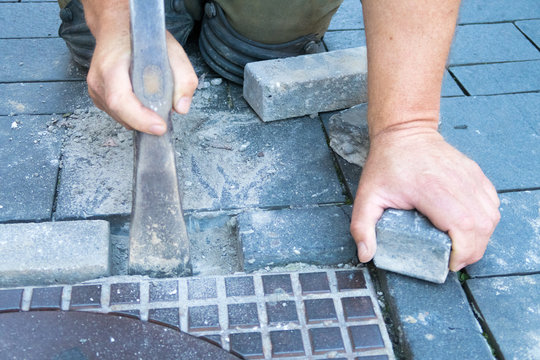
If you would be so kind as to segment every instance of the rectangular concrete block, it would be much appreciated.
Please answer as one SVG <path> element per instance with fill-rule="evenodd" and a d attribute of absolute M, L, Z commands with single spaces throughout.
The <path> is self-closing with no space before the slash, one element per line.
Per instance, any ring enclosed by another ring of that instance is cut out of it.
<path fill-rule="evenodd" d="M 19 286 L 77 282 L 109 275 L 109 222 L 101 220 L 81 221 L 34 223 L 4 224 L 0 225 L 0 286 Z"/>
<path fill-rule="evenodd" d="M 444 283 L 448 273 L 448 267 L 451 249 L 451 239 L 447 234 L 435 228 L 428 219 L 416 211 L 409 211 L 390 209 L 383 214 L 376 227 L 377 243 L 377 249 L 374 259 L 375 265 L 380 268 L 436 283 Z"/>
<path fill-rule="evenodd" d="M 347 108 L 367 101 L 367 60 L 365 47 L 358 47 L 344 50 L 250 63 L 246 65 L 244 73 L 244 97 L 263 121 L 270 121 Z"/>

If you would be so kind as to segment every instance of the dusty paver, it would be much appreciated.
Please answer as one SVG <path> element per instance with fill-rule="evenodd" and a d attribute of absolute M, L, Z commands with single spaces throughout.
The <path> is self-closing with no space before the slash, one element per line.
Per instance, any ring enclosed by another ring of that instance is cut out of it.
<path fill-rule="evenodd" d="M 540 290 L 540 275 L 513 276 L 467 280 L 467 285 L 489 330 L 489 334 L 497 345 L 497 349 L 505 359 L 537 359 L 540 353 L 539 337 L 540 333 Z"/>
<path fill-rule="evenodd" d="M 451 67 L 452 72 L 466 89 L 470 95 L 488 95 L 509 93 L 530 92 L 540 90 L 540 60 L 534 61 L 512 62 L 494 64 L 463 66 Z"/>
<path fill-rule="evenodd" d="M 47 116 L 22 116 L 0 116 L 0 221 L 40 221 L 50 219 L 53 207 L 61 150 L 63 130 L 59 129 L 56 133 L 48 131 L 47 122 L 59 117 Z"/>
<path fill-rule="evenodd" d="M 512 274 L 523 274 L 540 272 L 540 219 L 540 191 L 525 191 L 500 194 L 501 206 L 501 220 L 490 240 L 484 256 L 480 261 L 467 267 L 467 273 L 474 277 L 497 276 Z"/>
<path fill-rule="evenodd" d="M 538 47 L 540 47 L 540 20 L 527 20 L 525 21 L 519 21 L 515 23 L 518 28 Z"/>
<path fill-rule="evenodd" d="M 479 164 L 483 171 L 499 191 L 506 190 L 531 189 L 538 186 L 538 170 L 540 166 L 540 143 L 538 139 L 540 132 L 540 125 L 537 120 L 537 106 L 540 100 L 540 94 L 536 93 L 523 94 L 503 95 L 496 96 L 444 98 L 441 102 L 441 118 L 440 131 L 447 141 Z"/>
<path fill-rule="evenodd" d="M 540 53 L 522 34 L 512 23 L 500 23 L 498 24 L 485 24 L 463 25 L 457 26 L 455 38 L 451 49 L 448 63 L 451 65 L 480 63 L 489 62 L 498 62 L 540 59 Z"/>
<path fill-rule="evenodd" d="M 0 38 L 58 37 L 58 31 L 61 21 L 59 15 L 59 9 L 58 4 L 51 2 L 34 2 L 21 4 L 13 3 L 2 4 L 0 15 Z"/>
<path fill-rule="evenodd" d="M 0 286 L 17 286 L 39 284 L 67 283 L 87 280 L 109 275 L 109 223 L 100 219 L 89 221 L 55 222 L 12 224 L 0 224 Z"/>
<path fill-rule="evenodd" d="M 356 246 L 349 233 L 348 226 L 351 218 L 342 207 L 326 206 L 306 209 L 289 209 L 247 212 L 240 215 L 238 219 L 239 238 L 243 256 L 243 267 L 245 271 L 251 271 L 269 266 L 282 266 L 292 263 L 299 262 L 318 265 L 334 265 L 351 263 L 356 257 Z"/>
<path fill-rule="evenodd" d="M 460 11 L 458 21 L 460 24 L 473 23 L 487 23 L 507 21 L 513 21 L 523 19 L 540 18 L 540 6 L 536 0 L 513 0 L 511 7 L 506 0 L 493 0 L 489 1 L 481 0 L 468 0 L 461 3 Z"/>
<path fill-rule="evenodd" d="M 482 330 L 474 316 L 466 296 L 455 274 L 450 274 L 443 285 L 434 284 L 390 272 L 380 271 L 385 294 L 390 305 L 394 318 L 402 332 L 406 346 L 405 358 L 434 359 L 492 359 L 491 349 L 482 334 Z"/>
<path fill-rule="evenodd" d="M 328 29 L 329 31 L 336 30 L 344 30 L 363 29 L 364 27 L 363 19 L 362 8 L 360 0 L 344 0 L 335 15 L 333 16 Z"/>

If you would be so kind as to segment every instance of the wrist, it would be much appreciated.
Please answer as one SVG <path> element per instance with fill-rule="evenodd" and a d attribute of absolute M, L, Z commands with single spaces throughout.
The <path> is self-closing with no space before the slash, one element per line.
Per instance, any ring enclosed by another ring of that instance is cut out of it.
<path fill-rule="evenodd" d="M 381 110 L 375 106 L 368 107 L 368 122 L 370 139 L 373 140 L 381 134 L 390 133 L 410 133 L 437 132 L 439 121 L 439 110 L 431 110 L 413 111 L 400 109 L 388 111 Z"/>
<path fill-rule="evenodd" d="M 115 1 L 101 0 L 84 0 L 82 1 L 84 9 L 86 22 L 91 32 L 96 39 L 96 43 L 102 42 L 107 39 L 111 38 L 111 35 L 120 35 L 128 36 L 130 31 L 129 4 L 129 0 L 119 0 Z"/>

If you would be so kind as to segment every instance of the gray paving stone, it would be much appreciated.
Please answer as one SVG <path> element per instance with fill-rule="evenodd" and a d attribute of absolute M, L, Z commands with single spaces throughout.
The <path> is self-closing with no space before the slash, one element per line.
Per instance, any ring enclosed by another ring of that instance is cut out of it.
<path fill-rule="evenodd" d="M 17 38 L 40 37 L 58 37 L 58 28 L 61 22 L 59 15 L 59 5 L 53 2 L 49 3 L 26 3 L 22 4 L 12 3 L 0 4 L 0 38 Z"/>
<path fill-rule="evenodd" d="M 464 96 L 463 92 L 459 87 L 448 71 L 445 71 L 443 78 L 441 93 L 442 98 L 443 97 L 454 96 Z"/>
<path fill-rule="evenodd" d="M 365 34 L 364 30 L 345 30 L 341 31 L 328 31 L 325 35 L 323 40 L 326 46 L 328 51 L 331 51 L 366 46 Z"/>
<path fill-rule="evenodd" d="M 343 30 L 364 29 L 362 6 L 360 0 L 344 0 L 336 13 L 333 17 L 331 21 L 328 30 Z"/>
<path fill-rule="evenodd" d="M 367 101 L 367 64 L 366 51 L 364 47 L 330 52 L 256 62 L 247 64 L 244 73 L 244 97 L 263 121 L 270 121 L 300 116 L 346 108 Z"/>
<path fill-rule="evenodd" d="M 523 19 L 540 18 L 540 6 L 537 0 L 513 0 L 510 6 L 508 2 L 504 0 L 493 0 L 489 1 L 481 0 L 469 0 L 461 2 L 458 23 L 462 24 L 467 23 L 473 23 L 494 22 L 511 21 Z"/>
<path fill-rule="evenodd" d="M 487 343 L 482 335 L 482 331 L 473 314 L 464 292 L 455 274 L 451 273 L 444 284 L 435 284 L 388 272 L 380 271 L 380 276 L 383 283 L 384 291 L 393 316 L 402 333 L 406 348 L 406 358 L 423 359 L 492 359 L 491 351 Z"/>
<path fill-rule="evenodd" d="M 402 210 L 388 209 L 383 214 L 376 227 L 377 243 L 377 249 L 374 259 L 376 267 L 436 283 L 444 283 L 448 273 L 448 267 L 452 243 L 450 237 L 445 233 L 435 228 L 428 219 L 418 212 L 413 210 L 406 211 Z"/>
<path fill-rule="evenodd" d="M 109 223 L 101 220 L 88 221 L 58 222 L 14 224 L 6 224 L 0 225 L 0 286 L 15 286 L 60 283 L 72 283 L 109 275 Z"/>
<path fill-rule="evenodd" d="M 86 82 L 78 81 L 70 81 L 68 82 L 60 81 L 58 82 L 14 83 L 6 83 L 0 84 L 0 111 L 0 115 L 19 114 L 47 114 L 58 113 L 62 114 L 72 112 L 76 109 L 89 107 L 93 103 L 88 94 Z"/>
<path fill-rule="evenodd" d="M 40 39 L 0 39 L 0 53 L 2 53 L 2 57 L 0 57 L 0 82 L 49 81 L 76 80 L 84 80 L 86 76 L 84 70 L 71 61 L 71 56 L 64 42 L 61 38 L 42 38 Z"/>
<path fill-rule="evenodd" d="M 486 95 L 510 93 L 533 91 L 540 91 L 540 60 L 534 61 L 514 62 L 494 64 L 463 66 L 452 67 L 451 70 L 461 83 L 471 95 Z"/>
<path fill-rule="evenodd" d="M 539 342 L 540 326 L 540 311 L 539 307 L 540 301 L 540 274 L 532 275 L 476 279 L 468 280 L 467 285 L 487 325 L 492 336 L 497 344 L 501 354 L 506 359 L 538 359 L 540 352 Z"/>
<path fill-rule="evenodd" d="M 179 182 L 183 196 L 183 207 L 185 211 L 206 209 L 220 209 L 296 205 L 341 202 L 345 200 L 319 120 L 306 118 L 268 124 L 262 124 L 251 111 L 240 113 L 228 110 L 212 110 L 195 107 L 187 117 L 174 116 Z M 66 138 L 56 214 L 59 219 L 120 214 L 129 215 L 131 206 L 132 148 L 130 134 L 101 113 L 93 110 L 89 113 L 80 114 L 77 119 L 68 119 L 74 128 L 70 129 Z M 196 96 L 203 96 L 204 91 L 199 91 Z M 221 103 L 221 96 L 215 100 Z M 226 93 L 219 94 L 226 97 Z"/>
<path fill-rule="evenodd" d="M 463 25 L 457 27 L 454 42 L 451 49 L 449 59 L 449 65 L 482 63 L 489 62 L 501 62 L 523 60 L 531 60 L 540 59 L 540 53 L 523 35 L 512 23 L 501 23 L 499 24 Z"/>
<path fill-rule="evenodd" d="M 61 147 L 62 131 L 54 133 L 48 131 L 46 123 L 52 116 L 18 116 L 10 117 L 0 116 L 0 221 L 14 221 L 43 220 L 50 219 L 57 179 Z"/>
<path fill-rule="evenodd" d="M 540 124 L 537 120 L 537 106 L 540 100 L 540 94 L 536 93 L 480 97 L 443 98 L 441 102 L 441 118 L 440 131 L 448 142 L 477 162 L 498 190 L 507 190 L 535 188 L 539 186 L 540 152 L 540 143 L 538 139 L 540 132 Z"/>
<path fill-rule="evenodd" d="M 540 244 L 538 240 L 540 236 L 540 191 L 525 191 L 500 194 L 501 204 L 501 220 L 491 238 L 483 258 L 478 262 L 467 267 L 467 272 L 471 277 L 483 276 L 491 276 L 540 272 Z"/>
<path fill-rule="evenodd" d="M 244 271 L 251 271 L 269 266 L 278 266 L 298 262 L 322 265 L 336 265 L 340 263 L 348 263 L 356 259 L 356 246 L 349 233 L 349 218 L 340 207 L 320 207 L 322 208 L 298 209 L 289 209 L 270 211 L 259 211 L 244 213 L 239 216 L 239 231 L 244 259 Z"/>
<path fill-rule="evenodd" d="M 528 37 L 528 38 L 535 43 L 537 47 L 540 47 L 540 19 L 538 20 L 519 21 L 514 24 Z"/>

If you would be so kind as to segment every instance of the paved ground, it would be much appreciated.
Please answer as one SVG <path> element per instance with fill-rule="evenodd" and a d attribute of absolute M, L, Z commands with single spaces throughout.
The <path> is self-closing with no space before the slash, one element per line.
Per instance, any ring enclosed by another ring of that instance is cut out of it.
<path fill-rule="evenodd" d="M 241 88 L 218 78 L 203 62 L 193 41 L 186 47 L 201 81 L 190 116 L 174 118 L 180 178 L 192 247 L 195 278 L 160 280 L 125 276 L 132 165 L 131 136 L 90 105 L 86 90 L 84 71 L 71 63 L 68 50 L 57 36 L 58 10 L 55 1 L 0 1 L 0 223 L 0 310 L 79 309 L 107 312 L 127 312 L 144 320 L 158 321 L 204 337 L 249 357 L 335 357 L 369 359 L 398 358 L 435 359 L 540 359 L 540 119 L 540 4 L 535 0 L 464 0 L 443 88 L 441 131 L 448 141 L 479 163 L 500 193 L 502 218 L 483 259 L 460 274 L 451 274 L 444 285 L 436 285 L 377 270 L 371 266 L 345 270 L 334 269 L 354 267 L 354 245 L 348 233 L 351 204 L 361 169 L 342 160 L 327 145 L 326 126 L 330 113 L 263 124 L 241 97 Z M 324 39 L 328 50 L 365 45 L 360 2 L 345 0 Z M 105 255 L 88 257 L 82 268 L 70 254 L 70 243 L 59 221 L 86 221 L 71 237 L 89 253 Z M 281 269 L 274 290 L 266 287 L 264 274 L 242 275 L 242 271 L 289 265 Z M 306 291 L 305 277 L 317 277 L 324 288 Z M 57 264 L 62 264 L 62 275 L 71 267 L 78 276 L 57 278 Z M 97 268 L 112 277 L 93 280 Z M 242 282 L 236 295 L 230 282 Z M 37 234 L 32 222 L 44 222 Z M 295 264 L 301 262 L 312 264 L 311 268 Z M 349 288 L 339 281 L 353 281 Z M 9 282 L 18 275 L 18 284 Z"/>

